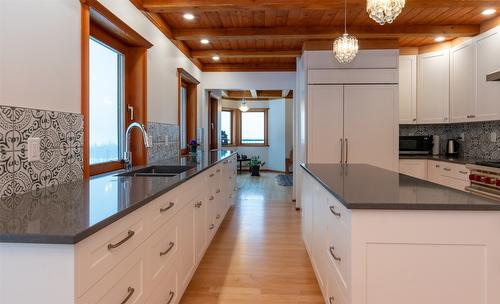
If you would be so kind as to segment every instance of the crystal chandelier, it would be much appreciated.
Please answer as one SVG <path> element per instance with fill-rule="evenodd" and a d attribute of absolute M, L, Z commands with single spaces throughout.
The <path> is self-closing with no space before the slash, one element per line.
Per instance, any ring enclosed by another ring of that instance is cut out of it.
<path fill-rule="evenodd" d="M 381 25 L 383 25 L 386 23 L 392 23 L 397 17 L 401 12 L 405 5 L 405 0 L 367 0 L 367 11 L 370 17 L 371 18 Z"/>
<path fill-rule="evenodd" d="M 247 112 L 249 109 L 249 107 L 245 99 L 242 99 L 241 106 L 240 104 L 239 110 L 242 112 Z"/>
<path fill-rule="evenodd" d="M 352 61 L 356 56 L 359 48 L 358 45 L 358 41 L 356 37 L 352 36 L 347 33 L 347 0 L 346 0 L 345 5 L 344 34 L 336 39 L 333 44 L 333 51 L 336 59 L 341 63 L 348 63 Z"/>

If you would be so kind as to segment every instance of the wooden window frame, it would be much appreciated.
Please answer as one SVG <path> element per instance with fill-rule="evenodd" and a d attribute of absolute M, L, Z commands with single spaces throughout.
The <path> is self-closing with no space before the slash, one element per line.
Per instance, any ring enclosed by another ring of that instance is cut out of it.
<path fill-rule="evenodd" d="M 269 146 L 268 137 L 268 113 L 269 109 L 267 108 L 252 108 L 245 112 L 263 112 L 264 114 L 264 143 L 262 144 L 247 144 L 249 143 L 244 144 L 241 142 L 242 136 L 242 116 L 244 112 L 237 110 L 240 112 L 239 119 L 239 131 L 238 146 L 247 147 L 267 147 Z"/>
<path fill-rule="evenodd" d="M 131 105 L 134 109 L 134 121 L 147 125 L 147 49 L 154 46 L 96 0 L 81 0 L 81 25 L 82 30 L 81 43 L 81 60 L 82 112 L 84 124 L 83 155 L 83 173 L 86 178 L 90 176 L 118 170 L 123 168 L 123 162 L 117 161 L 90 165 L 89 122 L 89 81 L 90 77 L 89 72 L 89 39 L 93 37 L 125 55 L 124 70 L 124 109 Z M 147 161 L 147 151 L 137 130 L 133 130 L 130 142 L 139 144 L 131 145 L 131 151 L 134 156 L 132 165 L 145 165 Z M 124 126 L 128 126 L 132 121 L 130 115 L 124 115 Z"/>
<path fill-rule="evenodd" d="M 180 121 L 181 123 L 181 88 L 185 86 L 186 90 L 186 146 L 191 139 L 197 139 L 197 122 L 198 118 L 197 107 L 198 102 L 197 95 L 197 90 L 200 83 L 198 80 L 182 68 L 178 68 L 178 115 L 179 137 L 179 143 L 181 140 L 181 134 L 182 136 Z M 179 146 L 179 150 L 181 155 L 186 155 L 189 151 L 189 147 L 183 148 Z"/>
<path fill-rule="evenodd" d="M 239 112 L 239 110 L 232 108 L 222 108 L 221 112 L 230 112 L 231 114 L 231 144 L 226 145 L 222 144 L 222 140 L 220 144 L 224 147 L 236 147 L 239 142 L 238 140 L 240 136 L 239 135 L 239 113 L 237 116 L 237 112 Z"/>

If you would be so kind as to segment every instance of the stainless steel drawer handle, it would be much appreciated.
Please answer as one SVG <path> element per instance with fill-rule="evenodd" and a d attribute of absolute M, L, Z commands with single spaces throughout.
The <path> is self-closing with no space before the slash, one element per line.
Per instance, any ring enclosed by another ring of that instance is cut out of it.
<path fill-rule="evenodd" d="M 174 202 L 170 202 L 168 206 L 164 208 L 162 208 L 160 209 L 160 213 L 161 213 L 165 212 L 169 210 L 173 207 L 174 207 L 175 203 Z"/>
<path fill-rule="evenodd" d="M 331 297 L 329 297 L 329 303 L 332 304 L 334 303 L 335 299 L 333 296 Z"/>
<path fill-rule="evenodd" d="M 211 224 L 209 227 L 210 230 L 214 229 L 215 226 L 213 225 L 215 224 Z"/>
<path fill-rule="evenodd" d="M 443 168 L 443 170 L 447 171 L 451 171 L 451 169 L 449 168 L 445 168 L 447 167 Z"/>
<path fill-rule="evenodd" d="M 218 188 L 216 191 L 217 194 L 221 192 L 220 188 L 219 190 Z"/>
<path fill-rule="evenodd" d="M 161 252 L 160 253 L 160 257 L 165 255 L 169 253 L 173 248 L 175 244 L 174 242 L 170 242 L 169 245 L 169 246 L 165 251 Z"/>
<path fill-rule="evenodd" d="M 341 217 L 341 213 L 340 212 L 336 212 L 335 209 L 335 207 L 334 206 L 330 206 L 329 208 L 331 212 L 332 213 L 336 216 Z"/>
<path fill-rule="evenodd" d="M 172 291 L 170 291 L 169 294 L 169 299 L 167 303 L 165 304 L 170 304 L 172 301 L 175 295 L 176 294 Z"/>
<path fill-rule="evenodd" d="M 335 249 L 334 246 L 331 246 L 329 249 L 331 255 L 334 259 L 335 260 L 339 262 L 341 262 L 341 258 L 336 256 L 334 252 Z"/>
<path fill-rule="evenodd" d="M 135 232 L 133 230 L 129 230 L 127 236 L 123 239 L 115 244 L 110 243 L 107 247 L 108 247 L 108 250 L 110 250 L 118 247 L 123 244 L 134 236 Z"/>
<path fill-rule="evenodd" d="M 200 201 L 194 204 L 196 205 L 194 205 L 196 208 L 200 208 L 202 206 L 202 202 Z"/>
<path fill-rule="evenodd" d="M 129 286 L 128 289 L 128 294 L 125 299 L 120 303 L 123 304 L 124 304 L 131 298 L 135 291 L 135 289 Z"/>
<path fill-rule="evenodd" d="M 440 165 L 435 165 L 436 168 L 440 168 Z"/>
<path fill-rule="evenodd" d="M 220 219 L 220 214 L 217 214 L 216 219 Z"/>
<path fill-rule="evenodd" d="M 466 175 L 469 173 L 466 171 L 459 171 L 459 173 Z"/>
<path fill-rule="evenodd" d="M 210 196 L 209 199 L 210 200 L 214 200 L 214 196 Z"/>

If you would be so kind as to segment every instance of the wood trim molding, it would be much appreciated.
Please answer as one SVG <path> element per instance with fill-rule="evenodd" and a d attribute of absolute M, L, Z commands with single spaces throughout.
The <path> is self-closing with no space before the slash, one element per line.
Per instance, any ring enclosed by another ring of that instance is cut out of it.
<path fill-rule="evenodd" d="M 484 21 L 480 26 L 480 32 L 482 33 L 487 31 L 495 27 L 500 26 L 500 16 Z"/>
<path fill-rule="evenodd" d="M 182 68 L 179 68 L 177 69 L 179 77 L 183 80 L 182 81 L 186 82 L 190 84 L 194 84 L 196 85 L 200 84 L 200 81 L 198 80 L 193 76 L 192 75 Z"/>
<path fill-rule="evenodd" d="M 253 50 L 243 49 L 241 50 L 201 50 L 191 51 L 191 56 L 194 58 L 212 58 L 215 54 L 224 58 L 293 58 L 300 57 L 301 53 L 301 50 L 263 50 L 255 49 Z"/>
<path fill-rule="evenodd" d="M 89 156 L 89 89 L 89 49 L 90 27 L 90 16 L 89 7 L 86 5 L 82 5 L 81 8 L 81 112 L 83 116 L 83 177 L 87 179 L 90 175 Z"/>
<path fill-rule="evenodd" d="M 112 161 L 114 162 L 110 162 L 104 163 L 91 165 L 89 175 L 92 176 L 118 170 L 123 169 L 124 166 L 122 162 L 116 161 Z"/>
<path fill-rule="evenodd" d="M 198 102 L 197 93 L 197 88 L 200 83 L 197 79 L 185 70 L 181 68 L 178 68 L 178 116 L 179 136 L 180 139 L 181 135 L 181 130 L 180 126 L 181 116 L 181 88 L 184 87 L 186 88 L 186 145 L 190 139 L 197 139 Z M 180 146 L 180 153 L 185 155 L 188 151 L 188 149 L 184 149 Z"/>
<path fill-rule="evenodd" d="M 399 49 L 400 53 L 400 55 L 418 55 L 419 52 L 418 47 L 404 47 Z"/>
<path fill-rule="evenodd" d="M 359 39 L 358 41 L 360 50 L 379 49 L 399 49 L 399 43 L 397 39 Z M 303 51 L 329 50 L 332 50 L 333 42 L 335 40 L 314 40 L 310 41 L 305 41 L 303 45 Z"/>
<path fill-rule="evenodd" d="M 291 63 L 256 63 L 234 64 L 205 64 L 203 68 L 203 72 L 243 72 L 266 71 L 272 72 L 285 71 L 296 71 L 296 63 L 295 62 Z"/>
<path fill-rule="evenodd" d="M 154 45 L 129 26 L 123 21 L 115 15 L 97 0 L 80 0 L 82 4 L 87 5 L 90 12 L 90 19 L 109 33 L 116 38 L 122 41 L 129 46 L 150 48 Z"/>
<path fill-rule="evenodd" d="M 244 144 L 241 142 L 242 138 L 241 139 L 242 125 L 242 116 L 243 112 L 238 109 L 235 110 L 239 112 L 239 121 L 238 136 L 236 144 L 237 146 L 254 147 L 265 147 L 269 146 L 269 118 L 268 114 L 269 112 L 269 108 L 251 108 L 246 112 L 264 112 L 264 143 L 262 144 Z"/>

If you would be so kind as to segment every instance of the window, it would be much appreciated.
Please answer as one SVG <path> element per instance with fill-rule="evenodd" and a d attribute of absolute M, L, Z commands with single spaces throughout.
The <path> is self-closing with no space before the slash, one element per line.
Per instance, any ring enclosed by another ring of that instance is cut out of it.
<path fill-rule="evenodd" d="M 89 159 L 90 165 L 100 164 L 109 162 L 118 161 L 122 159 L 123 110 L 123 54 L 103 43 L 93 38 L 90 38 L 89 45 L 89 140 L 90 152 Z"/>
<path fill-rule="evenodd" d="M 267 145 L 267 110 L 253 110 L 246 112 L 241 112 L 241 145 Z"/>
<path fill-rule="evenodd" d="M 180 148 L 182 149 L 186 149 L 187 147 L 187 119 L 186 115 L 187 105 L 187 91 L 186 86 L 182 85 L 180 91 L 180 106 L 179 104 L 180 110 L 179 108 L 180 114 L 180 120 L 179 124 L 180 128 Z"/>
<path fill-rule="evenodd" d="M 178 119 L 180 143 L 180 154 L 187 154 L 188 151 L 187 146 L 190 141 L 197 138 L 197 87 L 200 82 L 186 71 L 181 68 L 178 68 Z"/>
<path fill-rule="evenodd" d="M 234 111 L 232 110 L 223 110 L 221 113 L 221 141 L 222 145 L 232 145 L 234 144 L 233 135 L 233 115 Z"/>

